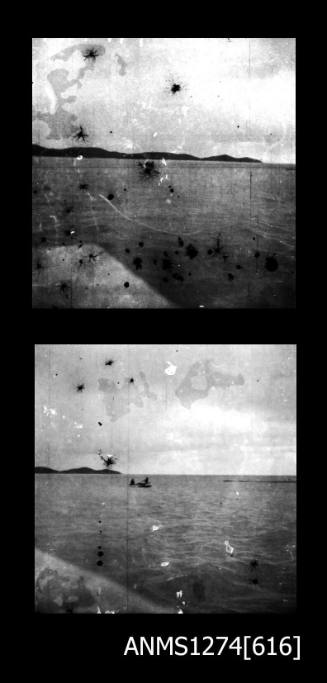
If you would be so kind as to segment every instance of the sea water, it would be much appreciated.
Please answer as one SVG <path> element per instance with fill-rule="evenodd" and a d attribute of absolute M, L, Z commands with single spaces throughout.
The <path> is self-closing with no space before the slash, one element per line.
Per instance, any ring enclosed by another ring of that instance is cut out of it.
<path fill-rule="evenodd" d="M 147 176 L 142 169 L 142 162 L 130 159 L 85 159 L 33 157 L 33 247 L 34 253 L 33 298 L 35 307 L 109 307 L 136 308 L 187 307 L 238 308 L 295 307 L 295 165 L 167 160 L 166 164 L 156 159 L 153 174 Z"/>
<path fill-rule="evenodd" d="M 151 476 L 152 488 L 129 487 L 129 477 L 122 475 L 36 474 L 35 530 L 37 555 L 36 570 L 36 610 L 48 612 L 58 611 L 85 612 L 128 612 L 259 613 L 282 613 L 295 611 L 296 602 L 296 484 L 294 479 L 208 476 Z M 225 541 L 234 549 L 232 554 L 227 553 Z"/>

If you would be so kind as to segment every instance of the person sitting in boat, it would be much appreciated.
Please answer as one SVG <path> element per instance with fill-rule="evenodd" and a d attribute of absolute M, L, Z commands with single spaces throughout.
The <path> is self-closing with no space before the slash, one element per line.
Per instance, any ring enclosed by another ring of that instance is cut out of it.
<path fill-rule="evenodd" d="M 147 485 L 148 483 L 149 485 L 149 479 L 147 476 L 143 481 L 143 483 Z"/>
<path fill-rule="evenodd" d="M 131 487 L 132 486 L 135 485 L 135 481 L 133 477 L 130 482 Z"/>

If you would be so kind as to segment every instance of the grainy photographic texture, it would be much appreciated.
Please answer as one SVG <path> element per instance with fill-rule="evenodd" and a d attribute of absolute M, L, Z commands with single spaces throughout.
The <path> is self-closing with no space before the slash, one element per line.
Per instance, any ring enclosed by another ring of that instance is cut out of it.
<path fill-rule="evenodd" d="M 39 308 L 199 308 L 295 308 L 295 38 L 33 38 L 33 306 Z"/>
<path fill-rule="evenodd" d="M 37 345 L 36 350 L 35 408 L 36 450 L 35 536 L 36 540 L 35 609 L 41 613 L 291 613 L 296 607 L 296 348 L 291 345 L 114 345 Z"/>

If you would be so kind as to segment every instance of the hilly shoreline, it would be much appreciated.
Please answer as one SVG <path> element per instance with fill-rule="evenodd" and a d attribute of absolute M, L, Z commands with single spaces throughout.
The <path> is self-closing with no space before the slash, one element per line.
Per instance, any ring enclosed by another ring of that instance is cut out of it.
<path fill-rule="evenodd" d="M 93 147 L 72 147 L 61 149 L 47 148 L 34 144 L 32 146 L 32 156 L 66 157 L 70 157 L 74 158 L 80 156 L 87 158 L 105 158 L 128 159 L 151 159 L 158 160 L 164 158 L 174 160 L 207 161 L 237 162 L 242 163 L 262 163 L 260 160 L 247 157 L 237 158 L 226 154 L 222 155 L 202 158 L 186 154 L 176 154 L 168 152 L 154 152 L 132 153 L 122 153 L 114 151 L 109 151 L 101 148 Z"/>
<path fill-rule="evenodd" d="M 64 470 L 57 470 L 50 468 L 42 466 L 37 466 L 34 471 L 37 473 L 52 474 L 57 473 L 61 474 L 66 473 L 89 474 L 121 474 L 121 472 L 114 470 L 104 469 L 96 470 L 91 468 L 85 467 L 75 468 Z"/>

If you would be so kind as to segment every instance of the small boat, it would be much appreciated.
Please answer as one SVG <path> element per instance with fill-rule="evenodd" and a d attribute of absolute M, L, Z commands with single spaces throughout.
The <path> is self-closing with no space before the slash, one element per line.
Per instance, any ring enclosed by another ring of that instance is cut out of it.
<path fill-rule="evenodd" d="M 145 478 L 145 479 L 141 481 L 136 483 L 136 486 L 144 488 L 147 488 L 152 486 L 148 477 Z"/>

